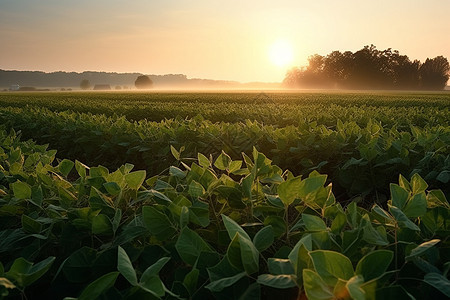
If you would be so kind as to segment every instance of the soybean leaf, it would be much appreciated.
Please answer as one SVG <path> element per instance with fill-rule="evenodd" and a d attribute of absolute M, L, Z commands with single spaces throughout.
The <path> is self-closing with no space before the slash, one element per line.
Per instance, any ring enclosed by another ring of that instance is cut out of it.
<path fill-rule="evenodd" d="M 361 286 L 364 282 L 365 278 L 364 278 L 360 275 L 356 275 L 349 279 L 347 283 L 346 282 L 346 287 L 351 297 L 356 300 L 366 300 L 366 295 L 365 291 L 361 288 Z"/>
<path fill-rule="evenodd" d="M 6 277 L 14 279 L 17 285 L 21 287 L 26 287 L 33 283 L 45 274 L 49 270 L 55 259 L 55 257 L 49 257 L 41 262 L 34 264 L 21 257 L 15 260 L 12 265 L 9 271 L 5 273 Z"/>
<path fill-rule="evenodd" d="M 428 186 L 428 185 L 417 172 L 411 178 L 411 183 L 412 193 L 414 194 L 418 194 L 424 192 Z"/>
<path fill-rule="evenodd" d="M 257 232 L 253 239 L 253 242 L 257 250 L 261 252 L 265 250 L 271 246 L 274 240 L 274 234 L 273 227 L 271 225 L 263 227 L 260 231 Z"/>
<path fill-rule="evenodd" d="M 403 210 L 404 214 L 408 217 L 411 218 L 415 218 L 420 217 L 426 214 L 427 210 L 427 203 L 426 196 L 424 192 L 416 194 L 407 202 L 407 203 Z"/>
<path fill-rule="evenodd" d="M 61 173 L 62 174 L 67 177 L 67 176 L 70 172 L 74 166 L 75 165 L 74 162 L 71 161 L 67 159 L 63 159 L 59 164 L 57 168 Z"/>
<path fill-rule="evenodd" d="M 30 199 L 31 197 L 32 191 L 30 186 L 25 182 L 18 181 L 11 184 L 13 192 L 15 198 L 20 199 Z"/>
<path fill-rule="evenodd" d="M 136 273 L 128 256 L 126 252 L 122 247 L 118 246 L 118 263 L 117 267 L 119 272 L 129 281 L 131 285 L 135 286 L 138 284 L 137 277 Z"/>
<path fill-rule="evenodd" d="M 244 230 L 244 229 L 233 220 L 225 215 L 222 214 L 221 216 L 227 231 L 230 238 L 231 239 L 233 239 L 235 236 L 236 232 L 239 232 L 240 235 L 245 238 L 249 240 L 251 240 L 247 233 Z"/>
<path fill-rule="evenodd" d="M 284 274 L 280 275 L 264 274 L 258 276 L 257 282 L 260 284 L 275 288 L 283 289 L 295 287 L 296 285 L 296 280 L 295 275 L 288 275 Z"/>
<path fill-rule="evenodd" d="M 320 218 L 316 216 L 307 214 L 302 214 L 302 219 L 304 223 L 307 230 L 310 231 L 326 231 L 327 229 L 327 227 L 324 221 Z"/>
<path fill-rule="evenodd" d="M 129 173 L 125 175 L 125 180 L 130 188 L 136 190 L 138 190 L 144 181 L 146 177 L 146 171 L 144 170 L 139 170 L 141 171 L 137 171 Z"/>
<path fill-rule="evenodd" d="M 438 239 L 434 239 L 423 243 L 411 250 L 411 251 L 410 255 L 406 256 L 406 259 L 411 259 L 411 258 L 419 256 L 423 254 L 428 250 L 433 247 L 438 243 L 441 241 Z"/>
<path fill-rule="evenodd" d="M 400 228 L 406 228 L 410 229 L 414 231 L 420 231 L 420 228 L 410 220 L 408 218 L 401 210 L 396 207 L 393 206 L 389 206 L 389 210 L 394 217 L 398 223 Z"/>
<path fill-rule="evenodd" d="M 176 231 L 166 214 L 165 214 L 154 207 L 150 206 L 144 206 L 142 209 L 142 219 L 146 227 L 150 232 L 152 234 L 156 236 L 160 240 L 165 240 L 171 238 Z"/>
<path fill-rule="evenodd" d="M 78 298 L 78 300 L 87 300 L 96 299 L 104 292 L 111 288 L 114 284 L 116 280 L 119 273 L 120 272 L 111 272 L 109 273 L 104 275 L 97 279 L 91 283 L 86 287 Z"/>
<path fill-rule="evenodd" d="M 286 181 L 280 184 L 277 189 L 280 200 L 281 199 L 285 206 L 289 206 L 297 197 L 298 199 L 299 190 L 302 183 L 301 179 L 302 178 L 298 177 Z"/>
<path fill-rule="evenodd" d="M 322 300 L 335 299 L 334 295 L 328 286 L 321 277 L 321 276 L 312 270 L 308 269 L 303 269 L 303 279 L 304 287 L 306 295 L 309 300 Z"/>
<path fill-rule="evenodd" d="M 425 275 L 424 280 L 425 282 L 439 290 L 442 293 L 448 297 L 450 297 L 450 282 L 447 278 L 440 274 L 436 273 L 429 273 Z"/>
<path fill-rule="evenodd" d="M 231 286 L 241 279 L 242 278 L 246 276 L 246 272 L 242 272 L 230 277 L 228 277 L 222 278 L 218 280 L 212 282 L 205 286 L 205 288 L 206 288 L 213 292 L 219 292 L 223 290 L 225 288 Z"/>
<path fill-rule="evenodd" d="M 317 250 L 310 252 L 310 254 L 314 267 L 318 274 L 322 277 L 324 281 L 332 285 L 336 283 L 338 279 L 348 280 L 352 277 L 354 273 L 352 264 L 349 258 L 342 254 L 337 252 L 325 250 Z"/>
<path fill-rule="evenodd" d="M 403 208 L 407 201 L 409 196 L 409 192 L 407 190 L 396 184 L 391 183 L 390 186 L 390 190 L 391 198 L 393 206 L 395 206 L 401 209 Z"/>
<path fill-rule="evenodd" d="M 291 262 L 289 259 L 269 258 L 268 260 L 268 264 L 269 272 L 274 275 L 279 275 L 286 274 L 288 275 L 295 274 L 295 271 Z"/>
<path fill-rule="evenodd" d="M 376 250 L 369 253 L 362 258 L 358 263 L 356 267 L 355 274 L 362 275 L 366 282 L 381 276 L 386 271 L 390 264 L 392 260 L 394 255 L 392 251 L 388 250 Z"/>
<path fill-rule="evenodd" d="M 197 260 L 197 259 L 202 251 L 207 252 L 215 252 L 198 234 L 187 227 L 184 227 L 181 232 L 175 245 L 177 251 L 183 261 L 193 266 Z"/>

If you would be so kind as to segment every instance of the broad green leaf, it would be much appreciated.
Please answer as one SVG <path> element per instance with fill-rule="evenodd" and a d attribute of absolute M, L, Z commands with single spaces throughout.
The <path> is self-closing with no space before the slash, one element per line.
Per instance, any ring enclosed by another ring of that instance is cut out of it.
<path fill-rule="evenodd" d="M 305 234 L 296 244 L 288 256 L 293 265 L 295 266 L 297 262 L 299 249 L 303 245 L 307 251 L 312 251 L 312 241 L 311 234 Z"/>
<path fill-rule="evenodd" d="M 317 174 L 313 177 L 312 174 L 307 178 L 302 181 L 299 191 L 299 196 L 302 200 L 306 202 L 310 202 L 316 200 L 315 197 L 311 197 L 311 195 L 313 195 L 321 189 L 324 185 L 326 181 L 327 177 L 327 175 L 321 175 L 316 172 Z"/>
<path fill-rule="evenodd" d="M 141 171 L 137 171 L 129 173 L 125 175 L 125 180 L 130 188 L 136 190 L 138 190 L 144 181 L 146 177 L 146 171 L 144 170 L 139 170 Z"/>
<path fill-rule="evenodd" d="M 391 183 L 390 186 L 390 191 L 392 203 L 395 206 L 401 209 L 403 208 L 407 201 L 409 196 L 409 192 L 400 186 L 396 184 Z"/>
<path fill-rule="evenodd" d="M 183 280 L 183 284 L 189 292 L 190 295 L 193 295 L 195 292 L 197 288 L 198 280 L 200 272 L 198 269 L 194 268 L 187 274 L 186 275 Z"/>
<path fill-rule="evenodd" d="M 256 233 L 256 234 L 253 239 L 253 242 L 257 250 L 261 252 L 265 250 L 271 246 L 274 240 L 274 234 L 273 227 L 270 225 L 264 227 Z"/>
<path fill-rule="evenodd" d="M 332 285 L 336 283 L 338 279 L 348 280 L 352 277 L 354 273 L 352 264 L 349 258 L 342 254 L 337 252 L 325 250 L 317 250 L 310 252 L 310 254 L 314 267 L 318 274 L 322 277 L 324 281 Z"/>
<path fill-rule="evenodd" d="M 239 236 L 239 240 L 242 262 L 243 266 L 248 275 L 255 273 L 259 270 L 259 253 L 258 251 L 250 239 L 244 238 L 242 238 L 237 232 L 237 236 Z"/>
<path fill-rule="evenodd" d="M 431 190 L 427 195 L 427 201 L 428 207 L 441 206 L 443 206 L 447 208 L 450 208 L 450 206 L 446 198 L 444 193 L 440 190 Z"/>
<path fill-rule="evenodd" d="M 368 215 L 366 214 L 362 217 L 363 223 L 363 240 L 371 244 L 383 246 L 385 246 L 389 244 L 387 237 L 386 231 L 384 226 L 378 226 L 377 229 L 374 228 Z"/>
<path fill-rule="evenodd" d="M 198 160 L 198 162 L 200 166 L 207 168 L 211 166 L 211 163 L 209 159 L 204 155 L 200 153 L 197 154 Z"/>
<path fill-rule="evenodd" d="M 119 195 L 122 189 L 121 188 L 116 182 L 106 182 L 108 183 L 104 183 L 103 185 L 108 193 L 112 196 L 116 196 Z"/>
<path fill-rule="evenodd" d="M 332 292 L 328 286 L 321 277 L 321 276 L 312 270 L 308 269 L 303 269 L 303 280 L 305 292 L 308 300 L 331 300 L 335 298 Z"/>
<path fill-rule="evenodd" d="M 180 152 L 175 149 L 171 144 L 170 146 L 170 150 L 174 158 L 179 161 L 180 159 Z"/>
<path fill-rule="evenodd" d="M 249 239 L 242 237 L 237 231 L 235 235 L 230 243 L 227 250 L 227 256 L 230 262 L 234 267 L 239 269 L 244 270 L 250 275 L 258 271 L 259 267 L 259 253 L 253 244 Z"/>
<path fill-rule="evenodd" d="M 118 246 L 118 262 L 117 268 L 120 273 L 126 278 L 131 285 L 136 286 L 138 283 L 137 276 L 133 266 L 126 252 L 122 247 Z"/>
<path fill-rule="evenodd" d="M 297 197 L 298 199 L 299 191 L 300 187 L 302 183 L 301 177 L 297 177 L 284 182 L 279 185 L 277 189 L 278 195 L 280 199 L 281 199 L 285 206 L 289 206 Z"/>
<path fill-rule="evenodd" d="M 326 231 L 327 229 L 327 227 L 324 221 L 319 217 L 312 215 L 306 214 L 302 214 L 302 219 L 304 223 L 307 230 L 310 231 Z"/>
<path fill-rule="evenodd" d="M 188 192 L 191 197 L 196 198 L 200 197 L 201 196 L 205 193 L 205 190 L 201 184 L 193 180 L 189 185 L 189 189 Z"/>
<path fill-rule="evenodd" d="M 295 271 L 291 262 L 289 259 L 269 258 L 268 260 L 268 264 L 269 272 L 274 275 L 281 275 L 285 274 L 288 275 L 295 274 Z"/>
<path fill-rule="evenodd" d="M 41 277 L 49 270 L 55 259 L 55 257 L 50 257 L 40 262 L 35 264 L 24 259 L 25 258 L 20 257 L 15 260 L 12 265 L 9 271 L 5 273 L 6 277 L 14 280 L 17 285 L 24 288 L 30 285 Z"/>
<path fill-rule="evenodd" d="M 32 192 L 31 188 L 27 183 L 19 181 L 18 181 L 11 184 L 13 192 L 15 198 L 20 199 L 30 199 L 31 197 Z"/>
<path fill-rule="evenodd" d="M 241 236 L 249 240 L 251 240 L 247 233 L 244 230 L 244 229 L 233 220 L 227 216 L 222 214 L 222 219 L 228 233 L 230 239 L 232 239 L 236 236 L 235 235 L 237 231 L 240 235 Z"/>
<path fill-rule="evenodd" d="M 427 210 L 427 203 L 426 196 L 424 192 L 422 192 L 414 195 L 407 203 L 403 210 L 404 214 L 408 217 L 411 218 L 415 218 L 420 217 L 426 214 Z"/>
<path fill-rule="evenodd" d="M 419 256 L 423 254 L 431 248 L 435 246 L 436 244 L 440 242 L 440 240 L 438 239 L 434 239 L 423 243 L 411 250 L 411 251 L 410 255 L 406 256 L 406 259 L 411 259 L 411 258 Z"/>
<path fill-rule="evenodd" d="M 411 187 L 408 181 L 404 176 L 400 174 L 399 177 L 399 183 L 400 187 L 401 187 L 406 190 L 406 191 L 411 192 Z"/>
<path fill-rule="evenodd" d="M 188 207 L 184 206 L 182 208 L 181 206 L 180 219 L 180 227 L 183 228 L 189 223 L 189 211 Z"/>
<path fill-rule="evenodd" d="M 57 168 L 61 173 L 62 174 L 66 177 L 70 172 L 74 166 L 75 165 L 74 162 L 71 161 L 67 159 L 63 159 L 59 164 Z"/>
<path fill-rule="evenodd" d="M 149 277 L 153 276 L 158 275 L 161 270 L 167 263 L 171 258 L 169 257 L 162 257 L 157 261 L 146 269 L 142 275 L 140 280 L 141 282 L 145 282 Z"/>
<path fill-rule="evenodd" d="M 420 228 L 410 220 L 408 218 L 401 210 L 396 207 L 393 206 L 389 206 L 389 210 L 390 212 L 394 217 L 398 223 L 400 228 L 408 228 L 414 231 L 420 231 Z"/>
<path fill-rule="evenodd" d="M 346 285 L 346 287 L 352 299 L 359 300 L 366 300 L 366 295 L 365 291 L 361 288 L 361 286 L 364 282 L 365 278 L 364 278 L 360 275 L 356 275 L 349 279 Z"/>
<path fill-rule="evenodd" d="M 391 250 L 376 250 L 369 253 L 362 258 L 358 263 L 356 267 L 355 274 L 358 275 L 362 275 L 366 282 L 379 277 L 385 273 L 389 266 L 393 258 L 394 254 Z"/>
<path fill-rule="evenodd" d="M 187 227 L 184 227 L 181 232 L 175 245 L 176 250 L 184 262 L 191 265 L 195 265 L 197 259 L 202 251 L 207 252 L 215 252 L 196 232 L 192 230 Z"/>
<path fill-rule="evenodd" d="M 205 288 L 206 288 L 213 292 L 221 292 L 223 289 L 233 285 L 234 284 L 238 281 L 243 278 L 247 275 L 246 272 L 242 272 L 230 277 L 228 277 L 222 278 L 218 280 L 212 282 L 205 286 Z"/>
<path fill-rule="evenodd" d="M 86 170 L 90 168 L 77 160 L 75 160 L 75 167 L 80 177 L 84 179 L 86 176 Z"/>
<path fill-rule="evenodd" d="M 43 191 L 41 185 L 36 185 L 32 187 L 31 202 L 38 206 L 41 206 L 44 198 Z"/>
<path fill-rule="evenodd" d="M 148 292 L 159 298 L 165 295 L 165 289 L 164 285 L 161 280 L 158 276 L 153 275 L 146 278 L 146 280 L 139 283 L 139 287 Z"/>
<path fill-rule="evenodd" d="M 182 178 L 186 177 L 186 173 L 180 169 L 174 166 L 170 166 L 169 169 L 169 174 L 172 176 L 174 176 L 180 179 L 184 179 Z"/>
<path fill-rule="evenodd" d="M 229 172 L 232 173 L 239 170 L 240 169 L 242 165 L 242 161 L 232 161 L 230 164 L 229 168 Z"/>
<path fill-rule="evenodd" d="M 104 275 L 97 279 L 91 283 L 86 287 L 78 298 L 78 300 L 86 300 L 97 299 L 101 294 L 105 292 L 112 287 L 113 287 L 116 280 L 119 274 L 119 272 L 111 272 L 109 273 Z"/>
<path fill-rule="evenodd" d="M 447 278 L 440 274 L 436 273 L 429 273 L 425 275 L 424 280 L 425 282 L 434 287 L 442 293 L 447 297 L 450 297 L 450 282 Z"/>
<path fill-rule="evenodd" d="M 219 170 L 223 170 L 223 171 L 228 169 L 231 162 L 231 158 L 223 151 L 222 152 L 216 160 L 214 164 L 214 166 L 218 168 Z"/>
<path fill-rule="evenodd" d="M 144 224 L 151 234 L 155 235 L 159 240 L 166 240 L 172 238 L 176 230 L 166 214 L 165 214 L 154 207 L 150 206 L 143 206 L 142 209 L 142 219 Z"/>
<path fill-rule="evenodd" d="M 421 177 L 418 173 L 416 173 L 412 176 L 411 181 L 412 194 L 418 194 L 424 192 L 428 186 L 428 185 Z"/>
<path fill-rule="evenodd" d="M 92 232 L 93 234 L 97 234 L 99 235 L 104 234 L 108 235 L 113 234 L 113 230 L 111 221 L 110 220 L 107 216 L 103 214 L 99 214 L 92 219 Z"/>
<path fill-rule="evenodd" d="M 42 228 L 42 224 L 41 224 L 33 219 L 24 214 L 23 214 L 21 218 L 22 228 L 23 228 L 25 232 L 30 233 L 38 234 L 41 232 Z"/>
<path fill-rule="evenodd" d="M 292 288 L 296 286 L 296 277 L 293 275 L 277 275 L 267 274 L 263 274 L 258 276 L 257 282 L 260 284 L 275 288 L 281 289 Z"/>

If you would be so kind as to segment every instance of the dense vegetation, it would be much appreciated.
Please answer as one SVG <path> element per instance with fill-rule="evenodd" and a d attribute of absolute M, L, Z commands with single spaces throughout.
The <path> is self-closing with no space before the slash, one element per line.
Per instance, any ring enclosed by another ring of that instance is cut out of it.
<path fill-rule="evenodd" d="M 326 56 L 314 55 L 309 58 L 309 66 L 303 69 L 294 68 L 287 73 L 284 82 L 287 86 L 294 87 L 339 88 L 362 89 L 398 89 L 411 90 L 415 89 L 430 90 L 441 90 L 445 88 L 450 75 L 450 66 L 447 58 L 440 56 L 431 59 L 427 58 L 424 64 L 417 60 L 412 61 L 405 55 L 400 55 L 398 51 L 389 48 L 382 51 L 371 45 L 355 52 L 348 51 L 344 52 L 334 51 Z"/>
<path fill-rule="evenodd" d="M 422 128 L 411 125 L 406 127 L 384 126 L 382 122 L 371 119 L 360 121 L 366 125 L 360 126 L 354 121 L 342 122 L 338 120 L 333 127 L 329 128 L 315 121 L 302 123 L 297 126 L 278 127 L 249 121 L 234 123 L 214 123 L 199 117 L 187 120 L 173 119 L 160 122 L 149 122 L 145 120 L 130 122 L 123 117 L 67 112 L 56 113 L 48 110 L 31 107 L 17 108 L 0 108 L 0 122 L 7 126 L 21 131 L 28 138 L 33 138 L 42 143 L 48 143 L 59 150 L 62 156 L 72 159 L 79 159 L 89 164 L 103 164 L 110 168 L 116 168 L 127 162 L 135 164 L 138 168 L 146 170 L 155 175 L 168 168 L 174 162 L 170 155 L 170 145 L 184 149 L 183 155 L 194 158 L 198 152 L 216 156 L 224 150 L 237 160 L 243 152 L 250 155 L 254 146 L 267 155 L 282 168 L 288 168 L 296 173 L 306 175 L 314 169 L 330 174 L 339 197 L 362 195 L 382 201 L 386 199 L 388 192 L 387 185 L 401 173 L 409 176 L 415 173 L 421 174 L 432 186 L 448 190 L 450 162 L 449 153 L 450 126 L 426 125 Z M 439 124 L 438 110 L 434 110 L 437 114 L 425 116 L 417 113 L 418 118 L 429 118 L 431 124 L 433 119 Z M 361 118 L 357 111 L 348 117 Z M 365 111 L 360 109 L 361 114 Z"/>
<path fill-rule="evenodd" d="M 241 160 L 233 160 L 224 152 L 214 159 L 199 154 L 194 159 L 183 158 L 178 150 L 170 147 L 177 164 L 158 176 L 147 177 L 144 170 L 133 171 L 133 165 L 126 164 L 113 172 L 102 166 L 89 167 L 78 161 L 62 160 L 55 161 L 56 152 L 28 141 L 22 143 L 15 133 L 0 132 L 0 298 L 55 299 L 74 297 L 81 299 L 272 299 L 279 296 L 288 299 L 388 299 L 434 299 L 450 297 L 448 274 L 449 266 L 449 203 L 442 191 L 429 189 L 427 183 L 416 173 L 409 181 L 401 175 L 397 184 L 390 184 L 389 202 L 364 208 L 352 200 L 345 207 L 336 201 L 327 177 L 315 171 L 303 177 L 281 169 L 255 149 Z"/>
<path fill-rule="evenodd" d="M 320 124 L 331 127 L 336 126 L 337 119 L 344 121 L 354 121 L 361 126 L 366 126 L 369 119 L 375 119 L 382 122 L 383 126 L 391 126 L 395 124 L 408 127 L 410 124 L 422 127 L 426 125 L 448 125 L 450 112 L 450 93 L 418 93 L 405 92 L 389 93 L 371 92 L 338 93 L 334 92 L 322 93 L 307 92 L 301 93 L 257 93 L 247 92 L 233 93 L 229 92 L 219 93 L 192 92 L 188 93 L 81 93 L 16 93 L 0 93 L 0 106 L 24 107 L 29 106 L 49 109 L 53 111 L 63 111 L 68 110 L 85 113 L 126 116 L 127 120 L 134 121 L 145 119 L 149 121 L 159 121 L 178 117 L 183 118 L 193 118 L 199 115 L 213 122 L 243 122 L 250 120 L 281 127 L 289 125 L 299 125 L 310 122 L 316 121 Z"/>
<path fill-rule="evenodd" d="M 279 296 L 288 299 L 437 299 L 449 297 L 449 239 L 450 123 L 450 93 L 178 93 L 0 93 L 0 122 L 10 133 L 0 129 L 0 298 L 96 299 L 272 299 Z M 18 134 L 59 150 L 50 150 L 31 141 L 21 141 Z"/>

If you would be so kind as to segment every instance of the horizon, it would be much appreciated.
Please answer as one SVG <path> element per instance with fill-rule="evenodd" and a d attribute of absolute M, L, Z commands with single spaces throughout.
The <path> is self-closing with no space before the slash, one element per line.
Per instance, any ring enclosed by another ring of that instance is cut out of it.
<path fill-rule="evenodd" d="M 268 1 L 231 1 L 219 4 L 201 0 L 189 1 L 173 0 L 162 2 L 135 1 L 132 7 L 124 7 L 125 2 L 100 0 L 93 2 L 83 0 L 76 3 L 68 3 L 52 0 L 38 1 L 0 1 L 0 38 L 3 42 L 0 58 L 0 68 L 6 70 L 56 72 L 89 72 L 138 73 L 150 75 L 183 74 L 190 78 L 244 82 L 282 82 L 287 71 L 293 67 L 307 66 L 307 57 L 315 54 L 326 55 L 333 51 L 355 51 L 373 43 L 380 50 L 391 48 L 408 57 L 422 61 L 441 55 L 450 59 L 450 44 L 443 36 L 450 24 L 450 20 L 446 17 L 450 9 L 450 1 L 436 0 L 427 2 L 402 0 L 394 3 L 384 0 L 373 7 L 355 0 L 339 3 L 327 0 L 320 3 L 287 0 L 274 4 Z"/>

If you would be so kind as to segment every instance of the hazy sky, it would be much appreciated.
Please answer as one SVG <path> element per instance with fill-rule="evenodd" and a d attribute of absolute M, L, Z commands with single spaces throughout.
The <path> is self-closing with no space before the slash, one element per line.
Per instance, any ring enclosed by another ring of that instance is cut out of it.
<path fill-rule="evenodd" d="M 359 50 L 365 45 L 375 44 L 378 49 L 394 48 L 414 59 L 424 60 L 441 54 L 450 59 L 450 0 L 384 0 L 372 1 L 350 0 L 225 0 L 132 0 L 79 0 L 75 1 L 49 0 L 0 0 L 0 69 L 55 71 L 86 71 L 140 72 L 147 74 L 183 73 L 190 78 L 203 78 L 245 81 L 282 81 L 287 69 L 293 66 L 306 65 L 308 56 L 316 53 L 325 55 L 334 50 Z M 288 65 L 276 66 L 270 58 L 270 48 L 278 41 L 291 46 L 293 51 L 293 61 Z"/>

